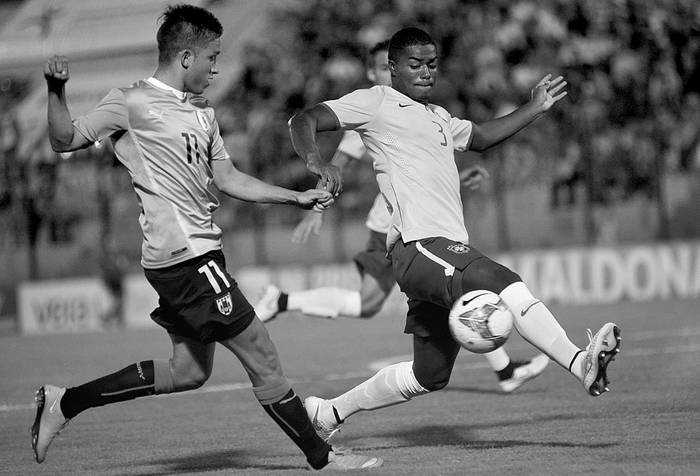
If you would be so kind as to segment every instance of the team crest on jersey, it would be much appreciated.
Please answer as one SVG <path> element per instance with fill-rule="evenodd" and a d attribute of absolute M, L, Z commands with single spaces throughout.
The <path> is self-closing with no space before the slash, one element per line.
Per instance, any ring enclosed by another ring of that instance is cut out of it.
<path fill-rule="evenodd" d="M 203 111 L 195 111 L 195 115 L 200 125 L 204 131 L 209 132 L 210 130 L 210 126 L 209 121 L 206 115 Z"/>
<path fill-rule="evenodd" d="M 223 296 L 216 299 L 216 304 L 218 309 L 220 313 L 227 316 L 231 314 L 233 307 L 232 300 L 230 292 L 228 292 Z"/>
<path fill-rule="evenodd" d="M 452 252 L 458 254 L 463 254 L 469 252 L 470 250 L 469 246 L 466 245 L 462 243 L 455 243 L 448 246 L 447 249 Z"/>

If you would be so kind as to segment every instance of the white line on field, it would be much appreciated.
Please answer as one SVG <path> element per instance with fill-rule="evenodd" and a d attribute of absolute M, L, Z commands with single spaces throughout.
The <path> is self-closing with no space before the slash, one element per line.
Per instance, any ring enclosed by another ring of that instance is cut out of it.
<path fill-rule="evenodd" d="M 641 340 L 649 336 L 661 337 L 658 333 L 654 335 L 650 333 L 641 332 L 628 335 L 626 341 L 623 335 L 623 357 L 630 356 L 649 356 L 663 354 L 700 352 L 700 344 L 679 345 L 656 348 L 629 346 L 625 349 L 625 342 Z M 366 370 L 335 374 L 327 374 L 322 381 L 339 381 L 367 377 L 370 372 L 374 372 L 388 365 L 399 362 L 411 360 L 412 355 L 399 355 L 371 362 Z M 159 398 L 166 397 L 176 397 L 212 393 L 218 393 L 251 388 L 251 384 L 247 382 L 238 382 L 229 384 L 209 385 L 192 391 L 158 396 Z M 31 410 L 36 408 L 34 404 L 0 404 L 0 412 L 9 412 Z M 490 367 L 486 362 L 475 362 L 459 365 L 460 368 L 479 369 Z M 306 384 L 315 381 L 311 379 L 293 379 L 288 379 L 291 384 Z M 691 333 L 700 333 L 700 328 L 675 330 L 685 336 Z"/>

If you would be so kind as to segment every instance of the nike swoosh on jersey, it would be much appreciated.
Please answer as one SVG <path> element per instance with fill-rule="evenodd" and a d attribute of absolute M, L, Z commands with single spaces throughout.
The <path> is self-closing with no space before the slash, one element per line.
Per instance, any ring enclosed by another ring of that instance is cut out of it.
<path fill-rule="evenodd" d="M 521 317 L 524 317 L 527 312 L 528 312 L 530 308 L 537 304 L 541 302 L 542 301 L 536 300 L 520 312 Z"/>
<path fill-rule="evenodd" d="M 411 104 L 404 104 L 400 103 L 397 105 L 401 108 L 403 108 L 408 107 L 413 105 Z"/>

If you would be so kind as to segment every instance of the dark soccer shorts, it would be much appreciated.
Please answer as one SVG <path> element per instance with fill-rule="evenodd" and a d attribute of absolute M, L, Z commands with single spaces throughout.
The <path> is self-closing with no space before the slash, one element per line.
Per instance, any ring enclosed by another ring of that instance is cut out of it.
<path fill-rule="evenodd" d="M 520 280 L 519 276 L 507 268 L 493 261 L 471 246 L 442 237 L 423 239 L 406 244 L 400 240 L 394 245 L 391 253 L 394 275 L 401 289 L 408 297 L 409 308 L 405 331 L 422 337 L 447 335 L 448 329 L 448 315 L 453 303 L 462 295 L 473 290 L 484 289 L 499 293 L 508 285 Z"/>
<path fill-rule="evenodd" d="M 354 257 L 354 261 L 361 275 L 366 273 L 376 279 L 383 291 L 388 295 L 396 283 L 393 272 L 391 261 L 387 256 L 386 243 L 387 234 L 385 234 L 370 230 L 370 236 L 367 242 L 365 250 L 361 251 Z"/>
<path fill-rule="evenodd" d="M 151 314 L 151 318 L 171 334 L 209 343 L 228 339 L 237 335 L 247 328 L 255 317 L 254 309 L 240 291 L 236 282 L 226 270 L 224 254 L 221 250 L 215 250 L 184 262 L 166 268 L 154 269 L 145 269 L 146 278 L 159 295 L 159 306 Z"/>

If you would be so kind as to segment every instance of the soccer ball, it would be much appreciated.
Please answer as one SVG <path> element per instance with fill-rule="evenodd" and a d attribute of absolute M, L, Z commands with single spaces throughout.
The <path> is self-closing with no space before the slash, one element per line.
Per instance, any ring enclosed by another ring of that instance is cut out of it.
<path fill-rule="evenodd" d="M 477 290 L 466 293 L 455 302 L 449 314 L 449 327 L 453 337 L 463 348 L 476 353 L 485 353 L 495 350 L 504 344 L 508 338 L 513 326 L 513 318 L 510 310 L 498 295 L 490 291 L 484 290 Z"/>

